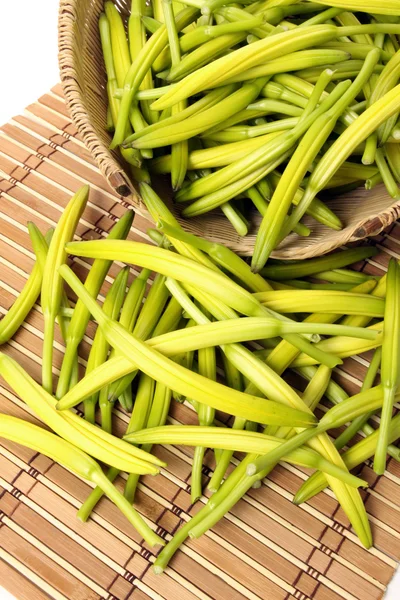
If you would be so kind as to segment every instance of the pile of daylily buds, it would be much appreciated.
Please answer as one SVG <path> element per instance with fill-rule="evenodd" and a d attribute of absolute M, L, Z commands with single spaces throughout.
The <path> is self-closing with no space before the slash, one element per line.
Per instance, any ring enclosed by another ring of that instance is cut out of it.
<path fill-rule="evenodd" d="M 262 216 L 252 259 L 252 271 L 259 272 L 272 252 L 292 231 L 301 236 L 310 235 L 310 228 L 300 221 L 305 214 L 337 231 L 345 225 L 324 201 L 361 185 L 369 189 L 383 181 L 389 197 L 399 199 L 400 165 L 400 1 L 394 0 L 240 0 L 232 5 L 223 0 L 154 0 L 147 6 L 143 0 L 132 0 L 127 29 L 114 3 L 107 0 L 99 24 L 107 82 L 108 104 L 107 129 L 113 133 L 111 148 L 119 149 L 137 181 L 150 183 L 152 175 L 170 174 L 175 202 L 180 203 L 184 217 L 196 217 L 215 209 L 221 209 L 239 235 L 246 235 L 254 206 Z"/>
<path fill-rule="evenodd" d="M 79 510 L 78 516 L 85 521 L 104 493 L 114 502 L 150 545 L 165 543 L 132 506 L 140 474 L 156 474 L 165 464 L 151 453 L 153 444 L 194 445 L 191 491 L 193 503 L 202 495 L 202 464 L 206 448 L 213 451 L 216 465 L 208 485 L 212 497 L 194 517 L 182 526 L 157 557 L 154 570 L 161 572 L 186 536 L 197 537 L 214 525 L 251 487 L 256 487 L 281 460 L 315 470 L 294 496 L 295 503 L 303 502 L 329 485 L 365 547 L 373 544 L 368 520 L 358 488 L 368 484 L 350 471 L 374 455 L 375 472 L 384 473 L 387 454 L 399 460 L 400 415 L 392 415 L 398 392 L 400 369 L 400 269 L 395 259 L 390 262 L 387 275 L 378 279 L 345 267 L 376 254 L 376 249 L 368 245 L 297 263 L 270 262 L 261 274 L 255 274 L 244 260 L 225 247 L 186 233 L 150 186 L 142 182 L 140 192 L 158 228 L 149 231 L 157 246 L 127 240 L 134 214 L 129 210 L 113 227 L 106 239 L 73 242 L 75 230 L 87 203 L 89 190 L 86 185 L 71 199 L 55 230 L 43 235 L 31 222 L 28 227 L 37 262 L 22 292 L 0 324 L 0 339 L 3 344 L 15 334 L 39 297 L 44 319 L 43 365 L 41 386 L 6 352 L 0 354 L 0 374 L 27 405 L 54 433 L 7 415 L 0 415 L 0 435 L 43 453 L 97 486 Z M 330 377 L 343 358 L 375 350 L 360 393 L 351 397 Z M 196 412 L 199 426 L 168 425 L 170 402 L 184 402 Z M 101 306 L 96 300 L 113 261 L 142 269 L 128 286 L 129 266 L 121 267 Z M 85 366 L 85 373 L 80 377 L 78 370 L 79 347 L 92 317 L 98 325 Z M 56 325 L 61 331 L 66 346 L 57 386 L 53 376 L 53 344 Z M 113 434 L 113 408 L 117 401 L 131 417 L 123 440 Z M 83 283 L 67 264 L 69 255 L 94 259 Z M 293 370 L 308 382 L 302 393 L 288 383 Z M 123 496 L 112 483 L 120 472 L 128 473 Z M 232 472 L 229 467 L 234 451 L 247 453 Z M 229 426 L 222 423 L 216 411 L 232 416 Z M 334 441 L 328 431 L 347 425 Z M 320 421 L 315 414 L 323 396 L 325 403 Z M 67 296 L 71 289 L 78 299 L 73 306 Z M 73 408 L 83 403 L 83 417 Z M 362 441 L 352 442 L 359 431 Z M 153 281 L 146 296 L 147 283 Z"/>

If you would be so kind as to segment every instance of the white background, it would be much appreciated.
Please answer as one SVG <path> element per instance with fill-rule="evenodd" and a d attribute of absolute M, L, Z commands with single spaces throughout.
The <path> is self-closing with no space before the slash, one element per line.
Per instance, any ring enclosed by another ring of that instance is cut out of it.
<path fill-rule="evenodd" d="M 0 63 L 2 79 L 0 102 L 0 123 L 4 123 L 13 116 L 19 114 L 23 108 L 45 92 L 58 81 L 57 50 L 57 20 L 58 4 L 56 0 L 9 0 L 1 0 L 0 41 Z M 400 573 L 398 573 L 391 584 L 384 600 L 400 600 Z M 12 597 L 0 587 L 0 600 L 7 600 Z"/>

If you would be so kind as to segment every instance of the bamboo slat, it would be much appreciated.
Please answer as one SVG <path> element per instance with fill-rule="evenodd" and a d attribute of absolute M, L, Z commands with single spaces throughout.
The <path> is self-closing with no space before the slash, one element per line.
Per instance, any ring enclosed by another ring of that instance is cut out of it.
<path fill-rule="evenodd" d="M 363 494 L 372 525 L 375 545 L 369 552 L 361 547 L 329 489 L 301 507 L 293 506 L 291 498 L 306 475 L 305 470 L 284 464 L 278 467 L 258 490 L 253 490 L 203 538 L 185 544 L 163 576 L 153 575 L 154 552 L 146 547 L 121 514 L 108 500 L 102 500 L 88 524 L 76 520 L 76 511 L 89 492 L 89 485 L 47 458 L 15 444 L 0 439 L 0 582 L 19 600 L 53 598 L 57 600 L 128 600 L 232 600 L 380 600 L 400 558 L 400 465 L 389 459 L 386 475 L 377 478 L 367 463 L 360 472 L 371 484 Z M 60 85 L 53 89 L 0 129 L 0 314 L 4 314 L 22 288 L 34 261 L 25 223 L 32 219 L 43 230 L 56 223 L 70 195 L 86 180 L 92 185 L 91 200 L 78 229 L 79 238 L 86 239 L 103 236 L 130 204 L 110 190 L 67 116 Z M 156 453 L 168 463 L 159 476 L 142 478 L 137 496 L 137 509 L 156 524 L 158 533 L 166 539 L 199 508 L 190 504 L 191 448 L 158 446 Z M 39 380 L 41 364 L 42 318 L 40 307 L 35 306 L 21 329 L 5 350 Z M 400 258 L 400 226 L 397 222 L 373 240 L 382 253 L 360 266 L 367 274 L 383 274 L 390 255 Z M 347 359 L 336 372 L 336 378 L 350 393 L 358 390 L 368 364 L 369 356 Z M 34 417 L 4 382 L 0 382 L 0 411 L 35 421 Z M 149 242 L 146 230 L 152 223 L 137 214 L 130 238 Z M 191 407 L 173 404 L 170 417 L 180 423 L 194 422 Z M 86 359 L 95 328 L 91 323 L 82 347 L 81 362 Z M 62 340 L 57 332 L 55 352 L 55 375 L 61 363 Z M 128 417 L 117 409 L 114 428 L 122 433 Z M 89 264 L 78 258 L 73 267 L 83 276 Z M 208 477 L 214 464 L 207 454 L 203 477 Z M 100 294 L 104 296 L 116 272 L 113 268 Z"/>

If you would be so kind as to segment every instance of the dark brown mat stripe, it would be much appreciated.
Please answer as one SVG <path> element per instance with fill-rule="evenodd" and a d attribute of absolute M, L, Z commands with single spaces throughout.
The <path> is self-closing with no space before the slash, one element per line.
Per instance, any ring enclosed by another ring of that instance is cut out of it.
<path fill-rule="evenodd" d="M 89 492 L 90 486 L 47 458 L 12 443 L 0 439 L 0 576 L 2 584 L 19 599 L 90 600 L 100 598 L 108 600 L 193 600 L 258 600 L 380 600 L 400 558 L 400 466 L 390 459 L 386 475 L 377 479 L 368 464 L 361 471 L 371 486 L 364 496 L 374 532 L 375 546 L 370 552 L 361 547 L 329 490 L 299 508 L 290 502 L 307 471 L 284 464 L 278 467 L 259 490 L 252 490 L 228 515 L 200 540 L 187 542 L 162 577 L 151 572 L 155 552 L 147 547 L 109 500 L 102 500 L 91 520 L 86 525 L 76 519 L 76 511 Z M 24 284 L 34 261 L 25 222 L 32 219 L 43 231 L 55 224 L 71 194 L 87 180 L 92 186 L 90 203 L 79 226 L 78 235 L 84 239 L 104 236 L 128 205 L 108 187 L 76 133 L 65 109 L 60 86 L 56 86 L 19 116 L 0 128 L 0 314 L 5 314 Z M 191 448 L 159 446 L 155 453 L 169 464 L 157 478 L 143 477 L 137 495 L 137 509 L 155 524 L 166 539 L 200 507 L 190 505 Z M 40 307 L 36 306 L 5 351 L 19 361 L 37 381 L 40 377 L 42 318 Z M 359 267 L 369 274 L 383 274 L 390 255 L 400 257 L 400 226 L 396 223 L 374 241 L 383 252 Z M 347 360 L 336 371 L 336 379 L 350 392 L 358 391 L 370 354 Z M 28 409 L 4 383 L 0 383 L 0 411 L 36 421 Z M 173 404 L 170 421 L 181 423 L 195 423 L 194 413 L 189 406 Z M 147 229 L 153 224 L 137 214 L 130 238 L 148 242 Z M 96 328 L 91 324 L 82 347 L 81 358 L 85 360 Z M 55 375 L 62 359 L 62 341 L 57 331 L 55 351 Z M 115 430 L 122 434 L 128 417 L 116 410 Z M 79 259 L 73 268 L 83 277 L 89 263 Z M 100 293 L 105 294 L 119 268 L 114 266 Z M 206 466 L 212 469 L 212 453 L 208 453 Z"/>

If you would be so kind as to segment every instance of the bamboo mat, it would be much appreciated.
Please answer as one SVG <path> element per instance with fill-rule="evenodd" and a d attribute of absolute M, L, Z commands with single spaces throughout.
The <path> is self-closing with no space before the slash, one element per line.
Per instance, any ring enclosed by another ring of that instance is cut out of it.
<path fill-rule="evenodd" d="M 19 599 L 91 600 L 95 599 L 166 600 L 257 600 L 379 600 L 400 559 L 400 466 L 390 458 L 386 475 L 377 479 L 368 463 L 360 471 L 371 486 L 363 493 L 372 526 L 375 545 L 369 552 L 361 547 L 329 490 L 298 508 L 291 503 L 292 496 L 306 476 L 306 471 L 285 464 L 278 467 L 258 490 L 253 490 L 218 524 L 200 540 L 187 542 L 162 576 L 153 574 L 154 552 L 145 545 L 126 520 L 108 500 L 102 500 L 91 520 L 85 525 L 75 518 L 76 511 L 89 492 L 89 485 L 42 455 L 0 439 L 0 583 Z M 87 181 L 91 184 L 90 202 L 77 232 L 84 239 L 102 236 L 129 206 L 108 187 L 76 133 L 67 114 L 60 86 L 55 87 L 0 130 L 0 313 L 5 313 L 23 286 L 34 262 L 25 223 L 32 219 L 43 231 L 55 224 L 71 194 Z M 156 453 L 169 464 L 159 476 L 142 478 L 137 496 L 137 509 L 156 526 L 157 533 L 168 540 L 177 527 L 199 509 L 190 505 L 191 450 L 183 447 L 157 447 Z M 42 338 L 42 313 L 36 305 L 20 331 L 4 350 L 18 360 L 35 378 L 39 379 Z M 370 274 L 382 274 L 391 254 L 400 259 L 400 227 L 398 223 L 373 241 L 383 252 L 359 267 Z M 336 372 L 336 379 L 352 393 L 358 390 L 368 364 L 368 356 L 347 360 Z M 0 380 L 0 411 L 36 421 L 25 405 Z M 195 423 L 195 415 L 189 406 L 173 404 L 170 422 Z M 151 224 L 137 214 L 131 234 L 132 239 L 148 240 L 145 231 Z M 122 433 L 129 418 L 117 409 L 115 416 L 115 430 Z M 82 360 L 86 357 L 95 328 L 92 324 L 82 345 Z M 55 375 L 60 364 L 62 347 L 60 337 L 56 337 Z M 84 276 L 89 264 L 77 258 L 73 267 Z M 114 265 L 102 291 L 103 296 L 118 268 Z M 203 468 L 205 482 L 213 462 L 207 455 L 208 465 Z"/>

